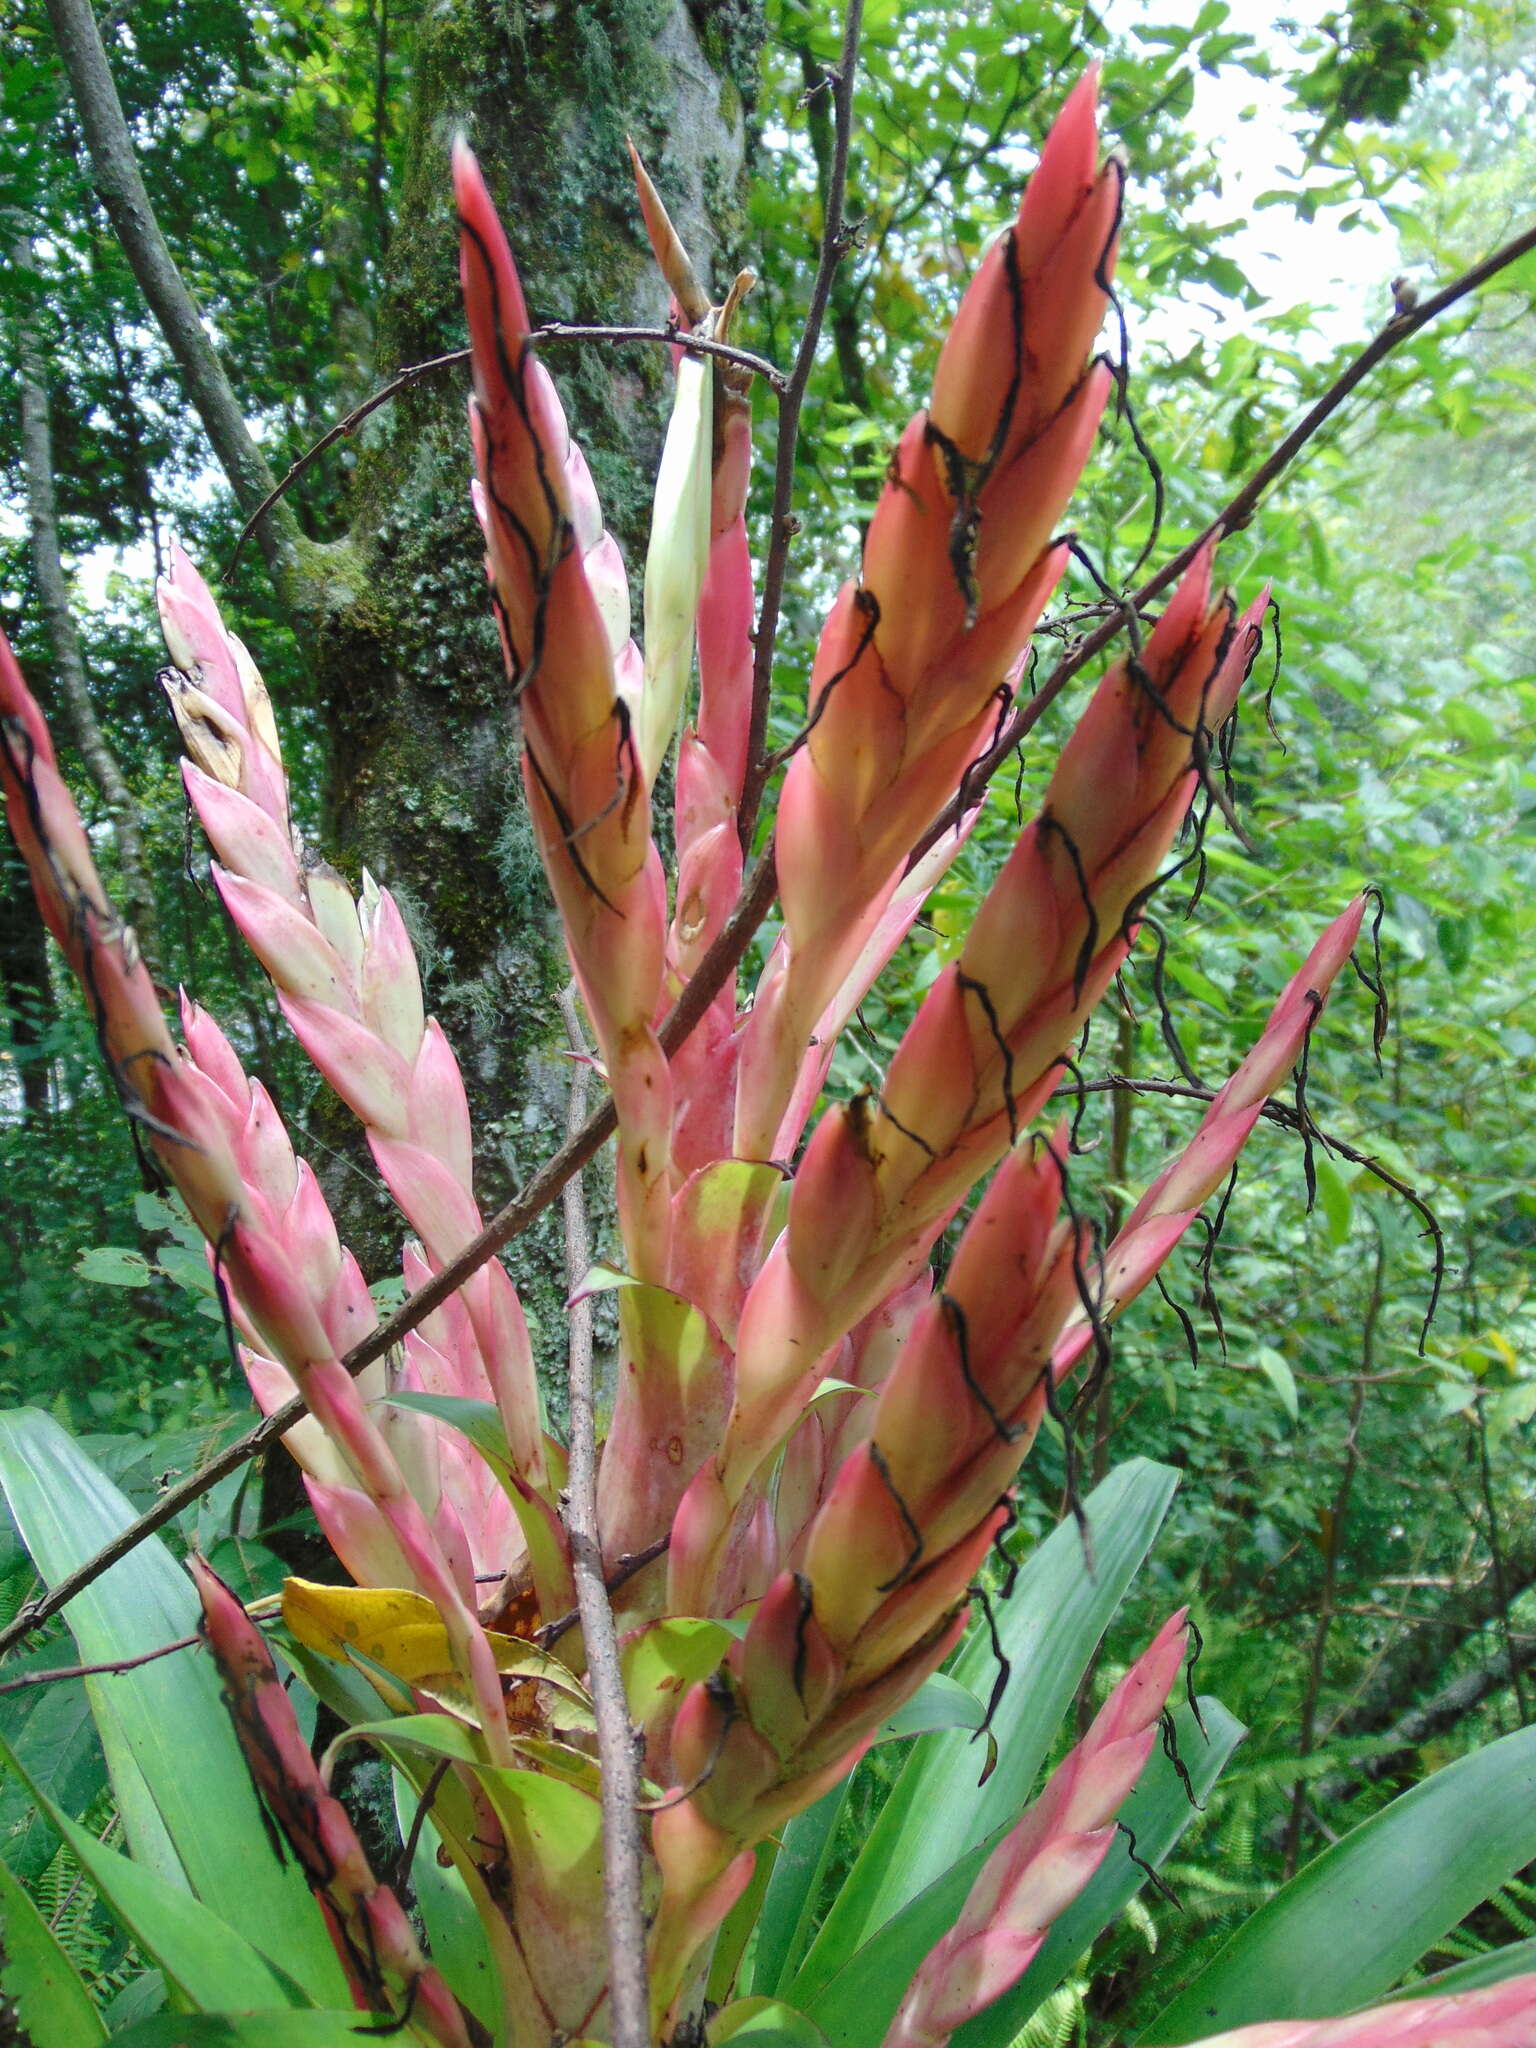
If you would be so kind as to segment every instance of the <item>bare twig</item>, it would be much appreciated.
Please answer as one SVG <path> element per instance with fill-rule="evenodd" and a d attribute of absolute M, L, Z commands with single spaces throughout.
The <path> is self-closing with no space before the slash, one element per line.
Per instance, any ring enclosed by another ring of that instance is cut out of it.
<path fill-rule="evenodd" d="M 792 514 L 800 418 L 837 267 L 847 250 L 843 217 L 852 126 L 854 91 L 862 17 L 862 0 L 848 0 L 838 68 L 830 79 L 834 102 L 834 139 L 818 264 L 802 335 L 779 415 L 774 488 L 754 653 L 753 692 L 745 784 L 737 816 L 742 848 L 750 850 L 767 775 L 765 748 L 772 670 L 791 541 L 799 527 Z"/>
<path fill-rule="evenodd" d="M 201 1639 L 196 1633 L 129 1657 L 100 1663 L 84 1664 L 26 1673 L 0 1683 L 0 1695 L 61 1681 L 95 1676 L 120 1674 L 184 1649 L 196 1646 Z"/>
<path fill-rule="evenodd" d="M 760 355 L 732 344 L 684 331 L 670 324 L 664 327 L 587 325 L 551 320 L 531 332 L 528 338 L 532 346 L 551 341 L 647 342 L 679 347 L 686 353 L 710 356 L 748 370 L 761 377 L 780 396 L 789 390 L 789 380 L 772 362 Z"/>
<path fill-rule="evenodd" d="M 468 361 L 471 351 L 465 347 L 402 369 L 390 382 L 354 407 L 319 438 L 290 467 L 283 477 L 270 489 L 249 516 L 237 540 L 224 573 L 226 579 L 233 574 L 246 543 L 292 485 L 333 443 L 355 431 L 373 412 L 417 382 L 440 371 Z"/>
<path fill-rule="evenodd" d="M 605 1581 L 598 1522 L 593 1319 L 591 1298 L 581 1298 L 568 1307 L 570 1441 L 568 1483 L 564 1507 L 600 1757 L 605 1917 L 614 2048 L 650 2048 L 637 1761 L 621 1672 L 613 1614 Z M 575 1055 L 567 1114 L 568 1138 L 575 1139 L 584 1125 L 588 1074 L 585 1040 L 573 985 L 561 993 L 560 1008 L 571 1049 Z M 574 1295 L 591 1264 L 585 1201 L 579 1173 L 572 1175 L 563 1192 L 567 1278 Z"/>
<path fill-rule="evenodd" d="M 426 377 L 468 362 L 472 351 L 464 347 L 407 367 L 348 412 L 302 454 L 251 514 L 238 538 L 225 571 L 226 578 L 233 573 L 243 549 L 260 522 L 304 472 L 338 440 L 351 434 L 374 412 Z M 787 389 L 787 379 L 768 359 L 720 341 L 684 334 L 672 327 L 611 326 L 548 322 L 528 335 L 529 345 L 565 341 L 610 342 L 646 342 L 680 346 L 692 353 L 715 356 L 756 373 L 779 395 Z"/>
<path fill-rule="evenodd" d="M 1034 698 L 1016 710 L 992 747 L 966 772 L 965 801 L 972 804 L 989 778 L 1068 680 L 1109 644 L 1132 613 L 1140 611 L 1186 567 L 1200 544 L 1234 517 L 1249 518 L 1258 498 L 1376 362 L 1425 323 L 1536 246 L 1535 226 L 1466 272 L 1414 311 L 1395 318 L 1345 372 L 1199 540 L 1181 551 L 1068 655 Z M 530 1225 L 614 1131 L 616 1121 L 611 1100 L 604 1103 L 460 1255 L 414 1294 L 343 1362 L 355 1373 L 388 1350 L 462 1285 L 471 1273 Z M 1 1655 L 148 1536 L 158 1531 L 224 1476 L 264 1450 L 307 1411 L 296 1398 L 212 1459 L 200 1473 L 175 1488 L 97 1554 L 21 1610 L 0 1635 Z M 752 871 L 740 903 L 679 998 L 659 1034 L 669 1054 L 690 1034 L 745 951 L 775 898 L 772 838 Z M 1437 1273 L 1444 1261 L 1438 1226 L 1415 1191 L 1373 1157 L 1338 1148 L 1418 1207 L 1436 1241 Z M 1121 1080 L 1113 1085 L 1208 1100 L 1201 1092 L 1177 1085 Z M 951 808 L 925 834 L 911 856 L 914 863 L 955 822 Z M 793 419 L 794 378 L 781 417 Z M 1265 1114 L 1284 1123 L 1283 1106 L 1270 1104 Z M 758 660 L 772 646 L 759 627 Z M 776 586 L 782 597 L 783 559 Z"/>
<path fill-rule="evenodd" d="M 666 1532 L 637 1552 L 626 1554 L 619 1559 L 615 1569 L 606 1575 L 605 1584 L 610 1596 L 648 1565 L 666 1553 L 670 1546 L 670 1532 Z M 551 1621 L 540 1626 L 536 1633 L 536 1639 L 540 1646 L 547 1649 L 580 1620 L 580 1609 L 573 1607 Z M 487 1574 L 489 1580 L 500 1582 L 505 1574 Z"/>

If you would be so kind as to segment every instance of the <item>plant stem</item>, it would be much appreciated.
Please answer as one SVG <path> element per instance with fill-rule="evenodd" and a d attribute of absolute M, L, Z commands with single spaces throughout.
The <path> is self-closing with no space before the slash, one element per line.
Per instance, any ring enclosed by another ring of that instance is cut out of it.
<path fill-rule="evenodd" d="M 638 1772 L 632 1729 L 622 1680 L 613 1614 L 605 1579 L 598 1520 L 592 1302 L 586 1297 L 568 1307 L 570 1436 L 568 1487 L 564 1509 L 600 1756 L 605 1914 L 613 2048 L 649 2048 L 650 2035 L 642 1883 Z M 560 996 L 560 1011 L 575 1060 L 567 1109 L 567 1139 L 574 1139 L 584 1127 L 589 1070 L 583 1031 L 573 984 Z M 590 1266 L 588 1221 L 580 1174 L 575 1172 L 563 1190 L 567 1280 L 574 1294 Z"/>

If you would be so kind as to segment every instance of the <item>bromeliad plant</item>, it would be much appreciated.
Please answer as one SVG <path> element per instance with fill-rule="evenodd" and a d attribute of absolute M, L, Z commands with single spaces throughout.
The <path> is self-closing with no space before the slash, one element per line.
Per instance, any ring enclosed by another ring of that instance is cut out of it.
<path fill-rule="evenodd" d="M 994 1616 L 986 1591 L 1023 1458 L 1077 1372 L 1223 1182 L 1270 1094 L 1300 1058 L 1363 920 L 1356 900 L 1324 932 L 1189 1143 L 1101 1248 L 1071 1202 L 1067 1135 L 1047 1120 L 1065 1059 L 1126 958 L 1257 653 L 1267 592 L 1244 604 L 1213 588 L 1212 546 L 1199 550 L 1155 623 L 1103 677 L 957 953 L 925 994 L 880 1086 L 818 1109 L 836 1041 L 976 821 L 986 757 L 1069 549 L 1056 533 L 1112 384 L 1089 353 L 1107 305 L 1123 179 L 1099 160 L 1091 79 L 1068 99 L 1018 213 L 962 302 L 925 410 L 901 436 L 853 578 L 826 620 L 758 879 L 743 883 L 766 761 L 747 524 L 750 371 L 729 340 L 738 298 L 708 302 L 642 169 L 641 203 L 678 309 L 677 385 L 645 575 L 645 652 L 630 637 L 627 576 L 531 333 L 514 263 L 472 156 L 453 160 L 472 357 L 475 500 L 521 736 L 526 797 L 612 1108 L 622 1268 L 573 1275 L 571 1440 L 548 1429 L 516 1289 L 482 1239 L 466 1093 L 391 895 L 364 874 L 360 894 L 297 842 L 274 717 L 258 671 L 182 553 L 160 593 L 187 792 L 214 852 L 216 886 L 310 1059 L 355 1115 L 410 1231 L 402 1266 L 413 1297 L 452 1269 L 386 1356 L 351 1371 L 378 1326 L 373 1300 L 271 1101 L 214 1021 L 183 995 L 179 1044 L 98 876 L 41 718 L 7 649 L 0 661 L 5 795 L 44 917 L 86 990 L 125 1110 L 205 1236 L 258 1405 L 308 1409 L 284 1437 L 351 1587 L 288 1581 L 277 1616 L 249 1612 L 203 1561 L 190 1561 L 217 1680 L 196 1656 L 92 1681 L 131 1860 L 57 1819 L 93 1881 L 160 1973 L 171 2016 L 139 2018 L 123 2041 L 332 2042 L 372 2030 L 439 2043 L 716 2042 L 749 2032 L 868 2048 L 1007 2041 L 1167 1851 L 1239 1733 L 1212 1702 L 1170 1716 L 1189 1624 L 1173 1615 L 1033 1799 L 1050 1737 L 1167 1505 L 1170 1474 L 1124 1467 L 1036 1552 Z M 1528 2041 L 1536 2036 L 1536 1978 L 1317 2026 L 1312 1965 L 1279 1988 L 1262 1914 L 1249 1963 L 1220 1960 L 1151 2038 L 1179 2040 L 1258 2017 L 1231 2042 Z M 5 1418 L 0 1477 L 43 1577 L 59 1579 L 127 1510 L 60 1431 L 39 1415 Z M 69 1605 L 82 1657 L 107 1662 L 182 1634 L 191 1591 L 167 1552 L 147 1544 Z M 1341 2007 L 1372 1998 L 1536 1845 L 1507 1814 L 1431 1911 L 1322 1984 Z M 4 1880 L 24 2016 L 42 2047 L 106 2032 L 14 1880 Z M 826 1856 L 849 1774 L 875 1741 L 922 1736 L 841 1896 L 818 1915 Z M 329 1782 L 338 1754 L 366 1742 L 393 1766 L 404 1846 L 396 1869 L 372 1867 Z M 1380 1861 L 1379 1830 L 1425 1825 L 1392 1810 L 1304 1874 L 1281 1930 Z M 593 1463 L 590 1295 L 616 1288 L 620 1346 L 612 1419 Z M 750 999 L 736 985 L 744 902 L 765 904 L 768 877 L 784 922 Z M 652 832 L 652 786 L 676 740 L 675 875 L 670 886 Z M 1529 1746 L 1511 1737 L 1454 1796 L 1498 1807 Z M 336 1714 L 343 1730 L 316 1763 L 278 1660 Z M 290 1864 L 272 1860 L 230 1727 Z"/>

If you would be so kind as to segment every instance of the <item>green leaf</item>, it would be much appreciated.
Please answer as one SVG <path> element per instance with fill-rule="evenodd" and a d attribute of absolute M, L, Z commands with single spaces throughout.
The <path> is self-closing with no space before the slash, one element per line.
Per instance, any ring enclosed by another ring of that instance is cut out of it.
<path fill-rule="evenodd" d="M 500 1476 L 510 1471 L 511 1459 L 505 1430 L 496 1406 L 492 1402 L 456 1396 L 406 1392 L 387 1396 L 384 1405 L 428 1414 L 460 1431 L 475 1447 Z"/>
<path fill-rule="evenodd" d="M 593 1263 L 569 1298 L 571 1305 L 598 1293 L 642 1285 L 634 1276 L 602 1263 Z"/>
<path fill-rule="evenodd" d="M 196 1297 L 216 1299 L 216 1288 L 213 1273 L 202 1250 L 172 1243 L 162 1250 L 158 1259 L 158 1270 L 182 1290 Z"/>
<path fill-rule="evenodd" d="M 828 1376 L 821 1381 L 807 1404 L 807 1413 L 814 1413 L 823 1403 L 840 1394 L 851 1394 L 866 1398 L 872 1390 L 841 1379 Z"/>
<path fill-rule="evenodd" d="M 823 2029 L 832 2048 L 878 2048 L 920 1961 L 953 1926 L 988 1855 L 1006 1833 L 1011 1820 L 961 1856 L 942 1876 L 888 1918 L 806 2004 L 810 2017 Z"/>
<path fill-rule="evenodd" d="M 1442 1997 L 1485 1988 L 1536 1970 L 1536 1938 L 1530 1938 L 1469 1959 L 1437 1973 L 1403 1986 L 1391 1994 L 1392 2001 L 1434 1996 Z"/>
<path fill-rule="evenodd" d="M 686 1688 L 712 1675 L 733 1640 L 732 1632 L 720 1622 L 701 1617 L 664 1616 L 626 1635 L 619 1648 L 625 1694 L 632 1719 L 646 1728 L 667 1708 L 674 1709 Z"/>
<path fill-rule="evenodd" d="M 21 2038 L 36 2048 L 82 2048 L 106 2038 L 106 2030 L 79 1975 L 21 1883 L 5 1864 L 0 1862 L 0 1923 L 3 1927 L 3 1947 L 0 1951 L 0 1991 L 14 2006 Z"/>
<path fill-rule="evenodd" d="M 705 2038 L 709 2048 L 725 2048 L 726 2043 L 734 2041 L 752 2042 L 754 2048 L 826 2048 L 825 2038 L 805 2014 L 776 1998 L 753 1996 L 738 2000 L 722 2008 L 707 2025 Z"/>
<path fill-rule="evenodd" d="M 1347 1185 L 1337 1168 L 1319 1149 L 1314 1162 L 1318 1194 L 1327 1226 L 1330 1245 L 1340 1247 L 1348 1240 L 1352 1219 L 1352 1199 Z"/>
<path fill-rule="evenodd" d="M 178 2016 L 163 2014 L 141 2021 L 113 2038 L 113 2048 L 365 2048 L 370 2035 L 379 2036 L 382 2028 L 354 2009 L 349 2011 L 225 2012 Z M 401 2041 L 399 2034 L 385 2034 L 386 2041 Z"/>
<path fill-rule="evenodd" d="M 164 1973 L 158 1969 L 150 1969 L 135 1978 L 104 2007 L 102 2015 L 109 2034 L 116 2034 L 165 2009 L 168 2001 L 168 1992 Z"/>
<path fill-rule="evenodd" d="M 149 1284 L 153 1277 L 153 1268 L 140 1252 L 122 1248 L 103 1246 L 84 1250 L 75 1263 L 75 1272 L 85 1280 L 98 1284 L 128 1288 L 140 1288 Z"/>
<path fill-rule="evenodd" d="M 411 1867 L 411 1881 L 427 1934 L 432 1961 L 455 1996 L 489 2028 L 493 2028 L 499 2004 L 497 1976 L 489 1951 L 485 1929 L 463 1877 L 456 1868 L 438 1862 L 437 1849 L 441 1838 L 429 1813 L 421 1823 Z M 419 1808 L 420 1792 L 398 1769 L 393 1774 L 395 1809 L 402 1842 L 408 1839 Z"/>
<path fill-rule="evenodd" d="M 1026 1563 L 1009 1602 L 999 1608 L 999 1631 L 1012 1671 L 994 1722 L 1001 1762 L 984 1786 L 977 1788 L 982 1753 L 966 1732 L 940 1734 L 915 1748 L 793 1984 L 784 1987 L 794 2002 L 815 2015 L 817 1994 L 871 1936 L 984 1838 L 1012 1822 L 1027 1801 L 1054 1732 L 1109 1621 L 1152 1543 L 1177 1483 L 1177 1473 L 1146 1460 L 1134 1460 L 1113 1471 L 1084 1504 L 1094 1540 L 1095 1569 L 1088 1571 L 1076 1525 L 1068 1520 L 1051 1533 Z M 980 1697 L 990 1695 L 996 1670 L 987 1632 L 977 1630 L 958 1654 L 950 1675 Z"/>
<path fill-rule="evenodd" d="M 1519 1730 L 1452 1764 L 1404 1794 L 1323 1853 L 1253 1916 L 1139 2038 L 1144 2045 L 1181 2043 L 1256 2021 L 1319 2018 L 1369 2004 L 1381 1997 L 1428 1948 L 1536 1856 L 1536 1727 Z"/>
<path fill-rule="evenodd" d="M 290 2002 L 280 1977 L 243 1936 L 177 1884 L 104 1845 L 91 1832 L 58 1811 L 32 1787 L 35 1798 L 118 1922 L 195 2010 L 217 2009 L 232 2002 L 257 2008 L 285 2008 Z M 0 1741 L 0 1764 L 24 1776 L 8 1748 Z"/>
<path fill-rule="evenodd" d="M 794 1818 L 786 1828 L 764 1898 L 752 1968 L 752 1988 L 771 1995 L 794 1976 L 814 1932 L 823 1876 L 832 1852 L 838 1823 L 850 1790 L 851 1778 L 846 1778 L 811 1807 Z"/>
<path fill-rule="evenodd" d="M 1076 1966 L 1102 1932 L 1112 1924 L 1149 1881 L 1140 1863 L 1157 1870 L 1198 1816 L 1171 1760 L 1158 1748 L 1118 1816 L 1134 1837 L 1136 1862 L 1131 1861 L 1131 1840 L 1121 1832 L 1085 1890 L 1052 1926 L 1046 1940 L 1013 1990 L 961 2027 L 951 2038 L 955 2048 L 1008 2048 L 1036 2009 Z M 1187 1703 L 1174 1713 L 1176 1743 L 1198 1800 L 1203 1802 L 1247 1731 L 1215 1699 L 1204 1698 L 1200 1706 L 1207 1733 L 1203 1736 Z"/>
<path fill-rule="evenodd" d="M 170 1885 L 189 1885 L 215 1916 L 233 1927 L 247 1927 L 317 1999 L 332 2003 L 346 1995 L 345 1979 L 318 1910 L 297 1865 L 277 1862 L 210 1658 L 191 1648 L 121 1673 L 85 1681 L 131 1849 L 140 1862 Z M 50 1417 L 33 1409 L 0 1415 L 0 1479 L 22 1538 L 42 1578 L 51 1585 L 96 1552 L 134 1518 L 130 1504 Z M 76 1596 L 64 1609 L 82 1663 L 108 1663 L 193 1634 L 201 1611 L 191 1584 L 162 1542 L 150 1538 Z"/>
<path fill-rule="evenodd" d="M 1297 1386 L 1291 1367 L 1278 1351 L 1268 1345 L 1257 1347 L 1255 1362 L 1275 1391 L 1290 1420 L 1294 1425 L 1299 1419 L 1299 1403 Z"/>
<path fill-rule="evenodd" d="M 105 1783 L 104 1763 L 84 1687 L 78 1679 L 27 1688 L 0 1698 L 0 1733 L 20 1759 L 33 1781 L 74 1819 L 84 1814 Z M 55 1854 L 54 1835 L 17 1779 L 0 1780 L 0 1856 L 24 1882 L 35 1882 Z M 55 1642 L 38 1651 L 8 1661 L 3 1670 L 7 1681 L 31 1671 L 56 1669 L 70 1661 L 70 1651 Z"/>
<path fill-rule="evenodd" d="M 134 1213 L 142 1230 L 151 1233 L 174 1230 L 183 1219 L 178 1209 L 161 1195 L 140 1191 L 133 1196 Z"/>
<path fill-rule="evenodd" d="M 906 1738 L 949 1729 L 980 1730 L 985 1720 L 985 1705 L 977 1695 L 954 1678 L 942 1672 L 933 1674 L 879 1729 L 877 1741 Z"/>

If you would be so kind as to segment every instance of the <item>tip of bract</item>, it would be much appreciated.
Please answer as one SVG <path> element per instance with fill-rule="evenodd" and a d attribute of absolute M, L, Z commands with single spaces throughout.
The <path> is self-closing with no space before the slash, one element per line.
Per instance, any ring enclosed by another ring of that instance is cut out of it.
<path fill-rule="evenodd" d="M 453 190 L 461 228 L 461 272 L 472 345 L 476 351 L 477 373 L 487 352 L 527 334 L 530 326 L 526 303 L 511 250 L 475 154 L 462 134 L 456 135 L 451 152 Z"/>
<path fill-rule="evenodd" d="M 1159 651 L 1177 649 L 1191 639 L 1202 627 L 1209 609 L 1216 541 L 1213 537 L 1201 545 L 1177 585 L 1153 631 L 1152 642 Z"/>
<path fill-rule="evenodd" d="M 51 767 L 56 763 L 50 734 L 39 707 L 28 689 L 8 639 L 0 631 L 0 717 L 19 723 L 24 727 L 35 756 Z"/>
<path fill-rule="evenodd" d="M 1092 184 L 1098 172 L 1098 149 L 1097 110 L 1100 67 L 1097 63 L 1090 64 L 1069 94 L 1047 136 L 1039 164 L 1029 187 L 1043 183 L 1047 192 L 1059 189 L 1074 192 Z"/>

